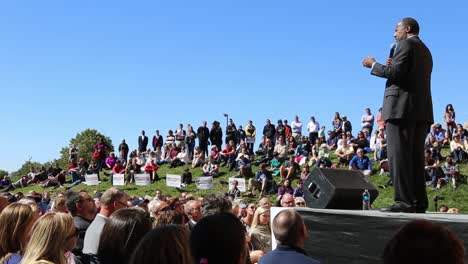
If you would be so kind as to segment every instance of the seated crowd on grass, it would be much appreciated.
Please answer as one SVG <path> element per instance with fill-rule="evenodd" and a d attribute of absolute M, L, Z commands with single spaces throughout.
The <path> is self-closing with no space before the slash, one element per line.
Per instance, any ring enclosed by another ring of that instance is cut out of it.
<path fill-rule="evenodd" d="M 124 139 L 119 146 L 117 154 L 109 151 L 102 138 L 94 145 L 93 160 L 86 160 L 78 156 L 79 150 L 73 144 L 70 148 L 68 169 L 64 170 L 57 165 L 46 168 L 32 168 L 28 174 L 13 182 L 6 177 L 0 181 L 1 191 L 8 191 L 39 183 L 44 187 L 61 186 L 67 182 L 71 183 L 65 188 L 71 188 L 83 182 L 85 174 L 125 174 L 125 184 L 133 183 L 135 174 L 148 173 L 152 182 L 159 180 L 158 169 L 165 164 L 170 168 L 186 166 L 183 184 L 190 184 L 192 180 L 190 168 L 200 167 L 203 175 L 194 175 L 219 177 L 221 167 L 226 167 L 231 171 L 237 171 L 239 177 L 249 178 L 250 191 L 257 189 L 267 193 L 276 192 L 274 177 L 281 182 L 294 179 L 305 180 L 313 166 L 324 168 L 342 168 L 360 170 L 367 176 L 372 175 L 372 164 L 377 163 L 382 172 L 387 172 L 385 123 L 381 119 L 381 108 L 375 119 L 368 107 L 361 119 L 360 129 L 356 132 L 348 118 L 336 112 L 329 130 L 319 124 L 312 115 L 308 124 L 302 123 L 296 115 L 290 126 L 287 120 L 278 120 L 276 127 L 267 118 L 261 136 L 257 135 L 257 129 L 250 120 L 244 130 L 242 126 L 237 127 L 230 118 L 224 136 L 219 122 L 214 121 L 210 130 L 205 120 L 196 132 L 191 125 L 187 125 L 187 131 L 181 123 L 175 131 L 170 130 L 165 138 L 156 130 L 151 142 L 143 130 L 138 139 L 138 148 L 132 151 Z M 459 164 L 467 160 L 468 141 L 467 130 L 460 124 L 455 123 L 455 112 L 452 106 L 448 104 L 444 117 L 446 129 L 439 124 L 433 124 L 426 140 L 425 149 L 427 184 L 436 189 L 441 187 L 444 183 L 450 183 L 455 188 L 463 179 L 459 174 Z M 450 154 L 442 158 L 441 148 L 445 146 L 450 147 Z M 258 137 L 261 141 L 258 148 L 254 151 L 254 144 Z M 254 165 L 261 167 L 256 172 L 252 171 Z M 302 134 L 303 130 L 307 130 L 307 134 Z"/>

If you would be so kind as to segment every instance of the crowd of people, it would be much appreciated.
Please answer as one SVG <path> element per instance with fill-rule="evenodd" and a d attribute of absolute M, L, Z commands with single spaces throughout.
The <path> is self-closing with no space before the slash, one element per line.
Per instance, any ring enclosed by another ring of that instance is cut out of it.
<path fill-rule="evenodd" d="M 53 197 L 47 192 L 44 196 L 33 191 L 23 197 L 10 197 L 0 196 L 0 263 L 17 264 L 73 264 L 88 263 L 113 264 L 126 263 L 195 264 L 219 263 L 246 264 L 250 263 L 271 264 L 286 261 L 293 263 L 320 263 L 307 255 L 304 249 L 306 239 L 310 243 L 314 238 L 308 238 L 308 231 L 300 214 L 293 207 L 304 205 L 292 199 L 292 195 L 285 193 L 278 205 L 284 209 L 275 216 L 271 216 L 271 201 L 265 197 L 250 203 L 238 198 L 214 194 L 196 198 L 191 193 L 184 193 L 179 197 L 167 196 L 157 190 L 154 196 L 133 197 L 118 189 L 113 187 L 103 192 L 88 193 L 84 190 L 60 192 Z M 405 226 L 390 240 L 384 251 L 384 263 L 409 263 L 408 258 L 414 261 L 424 259 L 426 263 L 463 263 L 464 252 L 463 243 L 448 229 L 440 224 L 423 221 L 416 221 Z M 277 244 L 276 249 L 271 248 L 274 240 Z M 410 243 L 424 241 L 428 243 Z"/>
<path fill-rule="evenodd" d="M 68 169 L 62 169 L 56 164 L 49 168 L 32 168 L 28 174 L 13 182 L 7 177 L 0 179 L 0 191 L 5 192 L 39 183 L 42 187 L 63 186 L 69 189 L 85 181 L 85 175 L 105 173 L 116 174 L 125 174 L 125 184 L 135 183 L 134 175 L 142 173 L 148 173 L 152 182 L 159 181 L 158 168 L 166 163 L 170 168 L 185 166 L 183 185 L 192 183 L 193 178 L 190 169 L 200 167 L 203 175 L 194 175 L 219 177 L 221 167 L 226 167 L 231 171 L 237 171 L 239 177 L 249 178 L 249 193 L 260 191 L 261 195 L 276 193 L 280 194 L 274 177 L 279 178 L 279 185 L 283 185 L 287 179 L 290 184 L 298 177 L 297 185 L 305 180 L 313 166 L 324 168 L 344 168 L 362 171 L 366 177 L 372 174 L 373 163 L 377 163 L 381 174 L 388 172 L 387 149 L 385 123 L 381 119 L 381 108 L 376 116 L 367 108 L 362 116 L 360 126 L 357 132 L 347 117 L 336 112 L 328 130 L 312 116 L 307 124 L 296 115 L 290 126 L 287 120 L 278 120 L 276 127 L 268 118 L 262 130 L 261 141 L 254 152 L 254 145 L 257 139 L 257 129 L 250 120 L 244 130 L 242 126 L 236 126 L 233 120 L 229 119 L 224 136 L 219 122 L 214 121 L 210 130 L 205 120 L 196 131 L 189 123 L 186 130 L 181 123 L 175 131 L 170 130 L 164 139 L 157 129 L 150 142 L 144 130 L 138 138 L 138 147 L 131 151 L 124 138 L 118 147 L 117 154 L 111 151 L 102 138 L 94 145 L 93 160 L 86 160 L 79 156 L 79 149 L 74 145 L 70 145 Z M 444 116 L 445 129 L 439 124 L 433 124 L 426 140 L 426 182 L 436 190 L 448 182 L 454 188 L 464 180 L 460 173 L 459 164 L 467 161 L 468 153 L 468 132 L 462 125 L 455 122 L 455 109 L 449 104 L 446 108 Z M 450 155 L 443 157 L 440 150 L 445 146 L 450 147 Z M 260 166 L 258 172 L 251 171 L 254 165 Z M 65 186 L 66 181 L 71 184 Z M 308 132 L 303 134 L 304 129 Z"/>
<path fill-rule="evenodd" d="M 133 197 L 118 189 L 112 187 L 103 193 L 97 192 L 90 194 L 84 190 L 60 192 L 53 197 L 48 192 L 44 196 L 33 191 L 23 197 L 14 197 L 0 196 L 0 263 L 132 263 L 258 263 L 260 258 L 272 251 L 272 244 L 270 220 L 270 200 L 265 197 L 254 203 L 248 203 L 238 198 L 233 199 L 228 196 L 211 194 L 205 197 L 195 198 L 192 194 L 182 193 L 181 197 L 166 196 L 161 191 L 157 191 L 154 197 Z M 306 231 L 301 229 L 285 235 L 288 226 L 282 227 L 280 223 L 278 227 L 284 239 L 276 238 L 287 247 L 303 247 Z M 284 225 L 291 225 L 288 221 L 303 223 L 298 213 L 290 212 L 278 221 Z M 303 204 L 291 202 L 291 195 L 286 194 L 280 203 L 285 207 L 292 207 Z M 302 263 L 316 263 L 301 252 L 301 258 L 310 261 Z M 259 263 L 273 263 L 266 258 Z"/>

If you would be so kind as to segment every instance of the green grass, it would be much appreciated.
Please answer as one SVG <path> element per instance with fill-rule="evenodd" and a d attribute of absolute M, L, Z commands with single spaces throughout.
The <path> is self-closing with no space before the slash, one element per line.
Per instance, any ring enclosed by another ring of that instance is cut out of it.
<path fill-rule="evenodd" d="M 145 195 L 154 196 L 156 190 L 159 189 L 166 195 L 180 195 L 180 193 L 176 188 L 166 187 L 166 183 L 165 178 L 166 174 L 182 174 L 184 167 L 173 168 L 171 169 L 166 165 L 162 165 L 158 171 L 158 175 L 160 176 L 160 180 L 148 186 L 137 186 L 133 184 L 118 187 L 131 195 L 143 197 Z M 445 197 L 445 200 L 439 201 L 439 205 L 446 204 L 449 208 L 454 207 L 458 208 L 463 212 L 468 212 L 468 200 L 465 198 L 468 193 L 468 184 L 463 184 L 454 189 L 449 186 L 443 186 L 440 190 L 432 191 L 432 188 L 427 188 L 428 198 L 430 203 L 428 211 L 434 211 L 434 204 L 433 200 L 436 195 Z M 205 195 L 212 193 L 224 193 L 228 191 L 228 185 L 220 182 L 227 182 L 229 177 L 238 176 L 238 172 L 229 172 L 227 168 L 221 166 L 220 171 L 223 175 L 215 179 L 214 190 L 197 190 L 195 184 L 191 184 L 186 187 L 185 191 L 192 193 L 196 196 Z M 388 206 L 393 204 L 393 187 L 389 187 L 385 189 L 379 189 L 379 195 L 373 204 L 374 209 Z M 78 190 L 83 189 L 92 192 L 96 190 L 102 192 L 111 187 L 109 176 L 101 176 L 101 183 L 97 186 L 89 186 L 82 184 L 74 187 L 73 190 Z M 15 190 L 15 192 L 21 191 L 25 194 L 32 190 L 40 192 L 49 191 L 53 193 L 64 190 L 60 188 L 55 189 L 51 188 L 43 188 L 39 186 L 31 186 L 24 188 Z M 370 176 L 371 181 L 376 187 L 385 183 L 389 180 L 387 176 L 382 176 L 377 173 Z M 468 164 L 461 164 L 460 167 L 462 175 L 468 176 Z M 192 169 L 193 178 L 203 175 L 201 168 Z M 258 200 L 258 198 L 243 197 L 245 200 L 250 201 Z M 268 198 L 274 203 L 277 195 L 272 195 Z M 444 157 L 448 154 L 448 149 L 441 150 Z M 377 164 L 374 164 L 374 171 L 378 173 Z M 259 168 L 254 166 L 252 171 L 256 172 Z M 279 183 L 279 177 L 274 179 Z M 331 159 L 336 162 L 336 158 Z"/>

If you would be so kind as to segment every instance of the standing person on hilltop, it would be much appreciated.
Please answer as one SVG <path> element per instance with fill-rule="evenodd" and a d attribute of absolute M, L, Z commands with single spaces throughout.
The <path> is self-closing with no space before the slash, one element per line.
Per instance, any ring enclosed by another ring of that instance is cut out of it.
<path fill-rule="evenodd" d="M 154 151 L 156 151 L 157 147 L 162 148 L 163 144 L 163 138 L 160 134 L 159 130 L 156 130 L 154 135 L 152 139 L 152 146 Z"/>
<path fill-rule="evenodd" d="M 453 104 L 448 104 L 446 107 L 444 115 L 444 120 L 449 139 L 452 140 L 452 134 L 454 129 L 456 129 L 455 115 L 455 111 L 452 105 Z"/>
<path fill-rule="evenodd" d="M 193 158 L 195 146 L 195 140 L 197 135 L 190 124 L 187 124 L 187 133 L 185 141 L 188 157 L 191 161 Z"/>
<path fill-rule="evenodd" d="M 240 142 L 245 142 L 246 138 L 246 134 L 244 129 L 243 129 L 242 125 L 240 125 L 237 130 L 236 137 L 237 141 L 236 144 L 239 145 L 242 143 Z"/>
<path fill-rule="evenodd" d="M 221 150 L 222 142 L 222 137 L 223 135 L 222 130 L 218 121 L 214 121 L 212 125 L 212 126 L 209 137 L 210 137 L 210 141 L 212 145 L 216 145 L 218 150 Z"/>
<path fill-rule="evenodd" d="M 394 37 L 399 43 L 393 58 L 387 59 L 386 65 L 379 64 L 372 56 L 366 57 L 362 62 L 363 66 L 371 68 L 371 74 L 387 79 L 383 104 L 382 119 L 386 122 L 387 146 L 388 158 L 394 185 L 394 205 L 382 210 L 389 212 L 413 212 L 424 213 L 428 206 L 428 201 L 425 182 L 424 159 L 424 140 L 430 126 L 434 122 L 431 92 L 431 76 L 433 65 L 431 53 L 419 37 L 419 24 L 414 18 L 404 18 L 398 22 L 394 32 Z"/>
<path fill-rule="evenodd" d="M 225 142 L 226 146 L 231 140 L 234 141 L 235 144 L 237 144 L 237 130 L 236 126 L 231 118 L 230 120 L 229 118 L 229 122 L 226 128 L 226 133 Z"/>
<path fill-rule="evenodd" d="M 314 116 L 311 116 L 309 123 L 307 125 L 307 129 L 309 133 L 309 140 L 312 145 L 314 145 L 318 137 L 318 133 L 320 128 L 320 126 L 319 122 L 316 121 Z"/>
<path fill-rule="evenodd" d="M 297 143 L 300 139 L 302 135 L 302 130 L 303 124 L 300 120 L 299 122 L 299 117 L 296 115 L 295 114 L 294 120 L 291 124 L 292 132 L 292 137 L 294 137 Z"/>
<path fill-rule="evenodd" d="M 382 127 L 386 128 L 385 127 L 385 121 L 382 120 L 382 107 L 379 108 L 379 112 L 376 116 L 376 122 L 379 128 Z"/>
<path fill-rule="evenodd" d="M 276 139 L 279 140 L 279 138 L 282 138 L 282 141 L 285 142 L 286 142 L 285 129 L 285 128 L 281 119 L 279 119 L 278 122 L 278 124 L 276 128 Z"/>
<path fill-rule="evenodd" d="M 146 152 L 148 143 L 148 138 L 145 134 L 145 130 L 142 130 L 141 132 L 141 136 L 139 136 L 138 141 L 138 150 L 141 152 Z"/>
<path fill-rule="evenodd" d="M 250 155 L 253 155 L 254 153 L 254 146 L 256 134 L 256 129 L 254 125 L 253 124 L 252 120 L 249 120 L 248 125 L 245 127 L 246 141 L 248 149 L 249 149 Z"/>
<path fill-rule="evenodd" d="M 122 139 L 122 141 L 118 148 L 119 154 L 121 159 L 127 161 L 128 154 L 129 152 L 129 148 L 125 140 L 126 139 Z"/>
<path fill-rule="evenodd" d="M 101 171 L 104 165 L 105 160 L 107 151 L 107 147 L 104 142 L 103 138 L 100 138 L 98 142 L 94 145 L 94 149 L 95 151 L 93 154 L 93 158 L 95 159 L 97 166 L 97 170 L 100 171 Z"/>
<path fill-rule="evenodd" d="M 179 149 L 184 145 L 185 145 L 186 132 L 183 127 L 183 124 L 179 124 L 179 126 L 175 133 L 175 142 L 178 149 L 179 147 Z"/>
<path fill-rule="evenodd" d="M 284 119 L 283 122 L 285 129 L 285 136 L 287 140 L 292 136 L 292 129 L 290 125 L 288 124 L 288 120 Z"/>
<path fill-rule="evenodd" d="M 342 134 L 345 134 L 349 132 L 350 133 L 352 133 L 352 125 L 350 121 L 348 120 L 346 115 L 343 115 L 342 118 Z"/>
<path fill-rule="evenodd" d="M 197 129 L 197 135 L 199 144 L 199 148 L 203 151 L 203 155 L 206 157 L 210 156 L 209 155 L 208 148 L 208 142 L 210 134 L 210 132 L 208 128 L 207 127 L 207 122 L 205 121 L 203 121 L 201 126 Z"/>
<path fill-rule="evenodd" d="M 276 137 L 276 131 L 275 127 L 268 118 L 266 121 L 266 125 L 264 127 L 263 131 L 263 135 L 271 141 L 272 145 L 275 145 L 276 140 L 275 135 Z"/>
<path fill-rule="evenodd" d="M 365 111 L 364 115 L 361 118 L 361 124 L 362 130 L 367 129 L 369 132 L 369 134 L 372 134 L 373 127 L 374 121 L 374 117 L 371 112 L 370 108 L 366 108 Z"/>
<path fill-rule="evenodd" d="M 333 132 L 335 136 L 335 137 L 339 138 L 341 136 L 342 130 L 342 120 L 340 116 L 339 112 L 335 112 L 335 115 L 333 120 L 332 121 Z"/>

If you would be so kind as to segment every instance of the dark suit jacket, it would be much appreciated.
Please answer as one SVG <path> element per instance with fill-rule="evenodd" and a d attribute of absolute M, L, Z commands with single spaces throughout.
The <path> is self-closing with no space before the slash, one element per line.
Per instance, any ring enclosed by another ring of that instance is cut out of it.
<path fill-rule="evenodd" d="M 398 47 L 393 58 L 391 66 L 387 66 L 377 63 L 375 63 L 372 69 L 371 74 L 387 79 L 382 112 L 382 120 L 386 121 L 390 119 L 402 119 L 415 122 L 421 122 L 434 123 L 431 93 L 431 76 L 433 64 L 430 51 L 417 35 L 406 39 L 399 42 Z"/>
<path fill-rule="evenodd" d="M 85 234 L 88 228 L 92 221 L 90 221 L 86 219 L 79 216 L 74 216 L 73 219 L 74 224 L 77 229 L 78 229 L 79 233 L 77 243 L 75 247 L 72 251 L 81 261 L 82 257 L 83 253 L 82 253 L 84 241 Z"/>
<path fill-rule="evenodd" d="M 148 137 L 146 136 L 144 136 L 143 140 L 141 136 L 140 135 L 138 138 L 138 147 L 139 145 L 138 150 L 142 152 L 143 152 L 147 150 L 148 141 Z"/>

